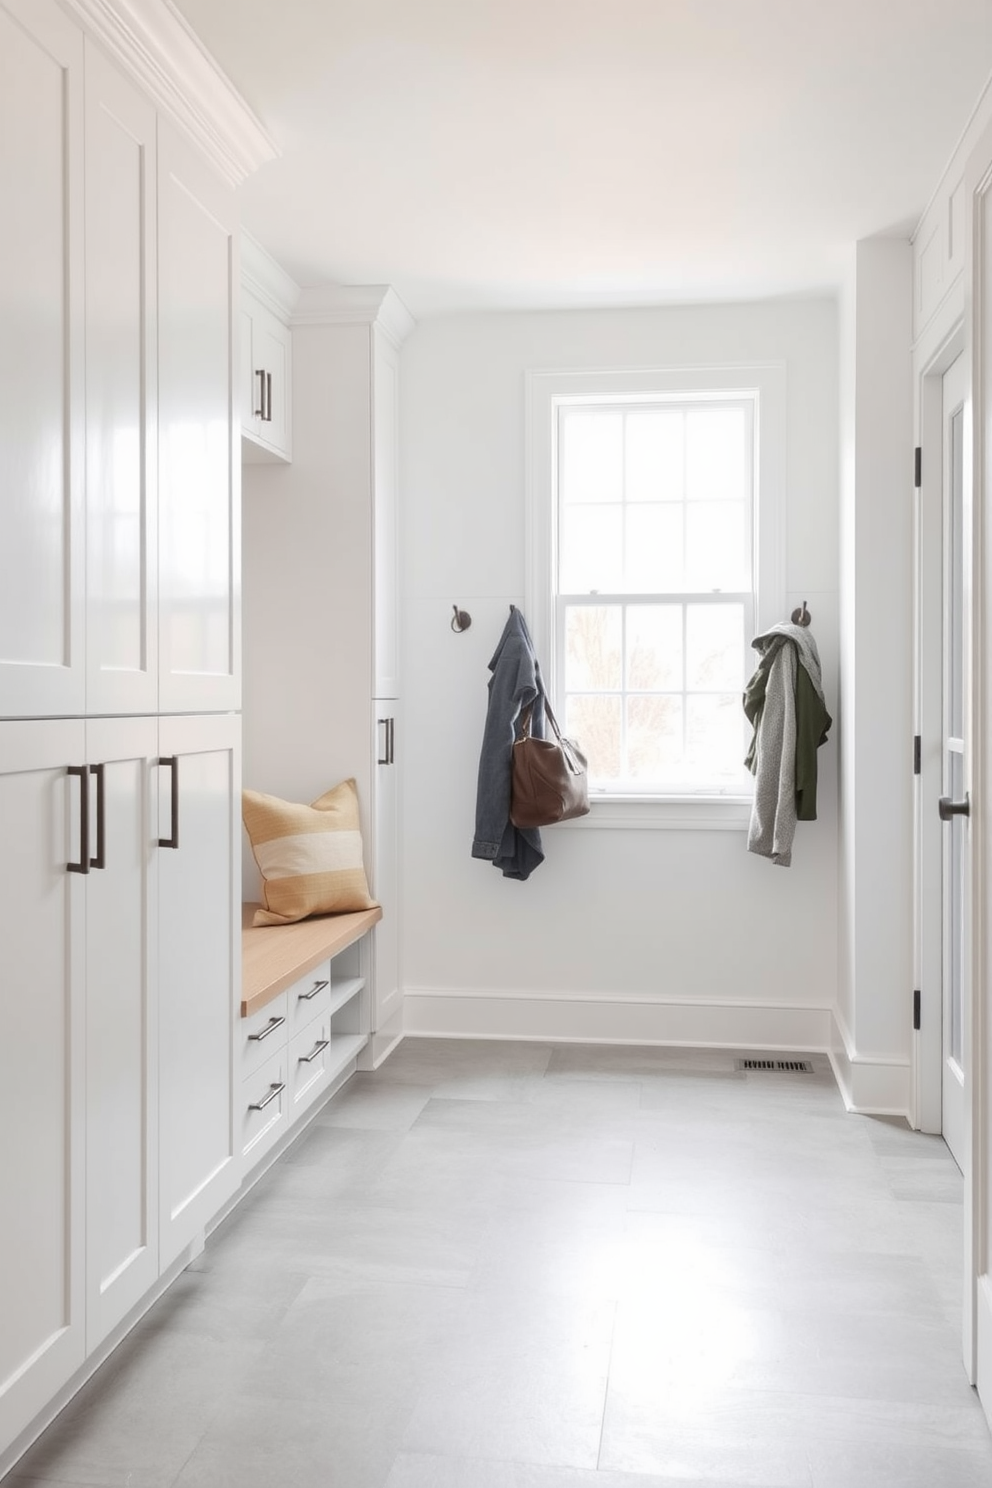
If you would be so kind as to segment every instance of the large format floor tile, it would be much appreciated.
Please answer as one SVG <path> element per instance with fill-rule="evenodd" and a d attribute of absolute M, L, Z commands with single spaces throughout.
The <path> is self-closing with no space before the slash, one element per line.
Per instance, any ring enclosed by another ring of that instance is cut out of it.
<path fill-rule="evenodd" d="M 992 1438 L 960 1361 L 962 1182 L 944 1144 L 895 1122 L 848 1116 L 822 1056 L 808 1075 L 745 1073 L 729 1051 L 408 1039 L 377 1073 L 356 1076 L 211 1237 L 206 1248 L 9 1476 L 11 1488 L 595 1488 L 990 1488 Z"/>

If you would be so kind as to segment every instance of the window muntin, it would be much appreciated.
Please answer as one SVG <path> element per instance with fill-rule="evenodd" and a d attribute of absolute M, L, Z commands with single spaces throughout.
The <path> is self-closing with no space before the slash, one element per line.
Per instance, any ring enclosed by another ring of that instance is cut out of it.
<path fill-rule="evenodd" d="M 589 759 L 592 790 L 610 796 L 747 795 L 751 779 L 742 764 L 748 741 L 741 701 L 755 610 L 754 503 L 757 393 L 718 390 L 701 393 L 652 393 L 604 398 L 553 398 L 555 507 L 552 620 L 557 688 L 568 732 L 579 739 Z"/>

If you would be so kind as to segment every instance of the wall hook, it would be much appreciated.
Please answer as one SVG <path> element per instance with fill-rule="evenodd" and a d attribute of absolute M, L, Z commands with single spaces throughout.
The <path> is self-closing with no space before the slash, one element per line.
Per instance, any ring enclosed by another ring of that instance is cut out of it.
<path fill-rule="evenodd" d="M 808 610 L 806 600 L 804 600 L 801 607 L 796 608 L 791 615 L 792 623 L 798 625 L 805 627 L 809 627 L 811 620 L 811 615 Z"/>
<path fill-rule="evenodd" d="M 453 605 L 453 616 L 451 622 L 451 629 L 456 633 L 460 633 L 470 627 L 472 622 L 470 614 L 463 610 L 459 609 L 457 605 Z"/>

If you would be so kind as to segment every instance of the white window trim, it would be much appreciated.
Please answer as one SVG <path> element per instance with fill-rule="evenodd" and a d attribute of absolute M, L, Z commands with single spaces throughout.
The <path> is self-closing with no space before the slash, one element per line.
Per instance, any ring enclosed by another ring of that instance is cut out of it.
<path fill-rule="evenodd" d="M 557 695 L 553 634 L 555 535 L 554 429 L 556 409 L 562 402 L 581 399 L 625 399 L 655 392 L 687 395 L 757 394 L 754 507 L 755 599 L 756 634 L 784 618 L 785 586 L 786 369 L 783 363 L 751 363 L 628 370 L 536 371 L 526 372 L 526 616 L 553 700 Z M 740 829 L 749 820 L 751 795 L 702 793 L 661 798 L 592 794 L 590 814 L 567 824 L 572 829 L 602 828 Z"/>

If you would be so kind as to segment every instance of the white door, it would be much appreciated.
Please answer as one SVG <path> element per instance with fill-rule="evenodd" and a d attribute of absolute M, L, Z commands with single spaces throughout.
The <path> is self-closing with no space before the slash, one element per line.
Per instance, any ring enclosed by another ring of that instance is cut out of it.
<path fill-rule="evenodd" d="M 158 708 L 155 324 L 155 110 L 88 42 L 86 56 L 86 372 L 87 714 L 154 713 Z"/>
<path fill-rule="evenodd" d="M 236 715 L 160 718 L 158 780 L 160 1112 L 160 1263 L 163 1271 L 200 1232 L 238 1187 L 241 1145 L 234 1132 L 234 1063 L 240 1004 L 240 718 Z"/>
<path fill-rule="evenodd" d="M 194 151 L 160 120 L 158 159 L 159 537 L 160 709 L 163 713 L 223 711 L 240 708 L 240 417 L 235 368 L 238 248 L 233 194 L 211 174 Z"/>
<path fill-rule="evenodd" d="M 4 518 L 0 553 L 0 717 L 69 715 L 83 712 L 85 681 L 83 559 L 83 234 L 82 229 L 83 35 L 51 0 L 0 0 L 0 199 L 3 223 L 0 263 L 0 506 Z"/>
<path fill-rule="evenodd" d="M 3 995 L 3 1036 L 0 1040 L 0 1189 L 3 1199 L 0 1286 L 0 1454 L 81 1365 L 84 1355 L 83 1217 L 83 1010 L 85 875 L 81 870 L 88 865 L 89 849 L 83 811 L 84 727 L 82 721 L 0 722 L 0 817 L 3 845 L 0 861 L 0 981 Z"/>
<path fill-rule="evenodd" d="M 155 1282 L 158 1275 L 157 1191 L 157 1122 L 156 891 L 157 848 L 154 844 L 151 786 L 157 756 L 158 726 L 156 718 L 89 720 L 86 726 L 90 801 L 90 871 L 86 881 L 86 1035 L 87 1349 L 91 1352 Z"/>
<path fill-rule="evenodd" d="M 939 813 L 944 823 L 942 865 L 942 1133 L 960 1169 L 964 1169 L 966 1149 L 964 1006 L 969 940 L 968 915 L 970 872 L 966 739 L 966 652 L 967 648 L 965 566 L 971 555 L 965 527 L 964 436 L 964 407 L 967 384 L 965 357 L 959 356 L 942 378 L 943 606 L 943 667 L 942 779 Z"/>

